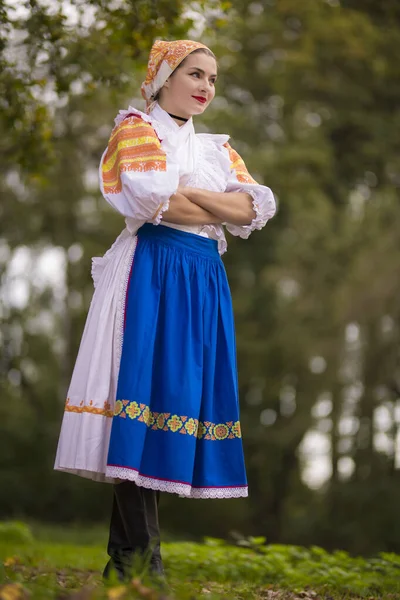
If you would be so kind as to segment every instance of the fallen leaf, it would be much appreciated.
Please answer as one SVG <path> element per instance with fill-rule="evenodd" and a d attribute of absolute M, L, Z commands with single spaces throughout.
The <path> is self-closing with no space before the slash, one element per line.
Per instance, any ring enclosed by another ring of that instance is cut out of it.
<path fill-rule="evenodd" d="M 7 584 L 1 587 L 0 588 L 0 600 L 23 600 L 28 597 L 28 593 L 22 585 L 18 583 L 14 584 Z"/>
<path fill-rule="evenodd" d="M 127 586 L 122 585 L 122 586 L 113 587 L 108 590 L 108 596 L 109 600 L 119 600 L 125 596 L 127 592 Z"/>
<path fill-rule="evenodd" d="M 143 585 L 137 587 L 137 591 L 141 596 L 143 598 L 149 598 L 151 599 L 155 597 L 154 590 Z"/>
<path fill-rule="evenodd" d="M 5 559 L 4 563 L 3 563 L 5 567 L 10 567 L 16 565 L 21 564 L 20 558 L 16 556 L 12 556 Z"/>
<path fill-rule="evenodd" d="M 134 590 L 143 598 L 157 598 L 157 596 L 152 588 L 151 588 L 144 586 L 140 578 L 133 578 L 131 581 L 131 585 Z"/>

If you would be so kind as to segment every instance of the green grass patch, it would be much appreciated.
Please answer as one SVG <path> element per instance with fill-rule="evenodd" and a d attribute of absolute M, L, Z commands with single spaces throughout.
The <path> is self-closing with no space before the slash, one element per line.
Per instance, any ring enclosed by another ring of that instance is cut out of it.
<path fill-rule="evenodd" d="M 36 600 L 72 598 L 76 600 L 119 600 L 134 598 L 166 598 L 188 600 L 201 597 L 208 598 L 291 600 L 302 598 L 330 600 L 349 599 L 400 599 L 400 556 L 386 553 L 368 559 L 350 556 L 344 551 L 329 553 L 318 547 L 307 548 L 285 545 L 265 545 L 263 538 L 251 538 L 239 546 L 234 546 L 217 539 L 206 538 L 203 543 L 175 542 L 164 543 L 162 549 L 170 590 L 161 592 L 151 585 L 145 574 L 138 571 L 131 583 L 121 586 L 116 580 L 105 586 L 101 579 L 101 573 L 107 560 L 105 531 L 97 530 L 96 536 L 104 535 L 104 543 L 73 543 L 71 531 L 58 542 L 54 541 L 54 531 L 34 527 L 31 529 L 22 523 L 0 523 L 0 600 L 18 600 L 26 598 Z M 76 529 L 79 541 L 90 539 L 92 534 Z"/>

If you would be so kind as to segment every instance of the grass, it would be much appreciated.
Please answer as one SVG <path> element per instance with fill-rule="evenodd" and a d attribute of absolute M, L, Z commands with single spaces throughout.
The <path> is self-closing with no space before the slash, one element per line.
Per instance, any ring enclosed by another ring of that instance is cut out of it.
<path fill-rule="evenodd" d="M 196 598 L 243 600 L 249 599 L 278 600 L 312 599 L 316 600 L 363 599 L 400 600 L 400 556 L 386 553 L 368 559 L 351 557 L 345 552 L 328 553 L 319 547 L 307 548 L 285 545 L 265 545 L 263 538 L 251 538 L 239 546 L 228 545 L 221 540 L 206 538 L 202 544 L 185 542 L 163 543 L 163 555 L 170 588 L 169 592 L 161 592 L 151 585 L 145 574 L 138 571 L 131 582 L 124 587 L 115 580 L 105 587 L 101 579 L 101 572 L 107 560 L 105 549 L 106 537 L 104 530 L 58 529 L 34 526 L 30 528 L 22 523 L 0 523 L 0 600 L 43 600 L 47 599 L 100 600 L 121 600 L 135 598 L 146 598 L 157 600 L 163 598 L 189 600 Z"/>

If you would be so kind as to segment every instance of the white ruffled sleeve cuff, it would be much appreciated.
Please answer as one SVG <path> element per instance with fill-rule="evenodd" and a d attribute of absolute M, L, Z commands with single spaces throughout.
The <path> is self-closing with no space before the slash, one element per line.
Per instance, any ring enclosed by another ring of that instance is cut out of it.
<path fill-rule="evenodd" d="M 270 188 L 260 185 L 241 183 L 236 181 L 228 185 L 226 192 L 244 192 L 250 194 L 253 199 L 252 203 L 253 209 L 256 214 L 251 223 L 248 225 L 239 226 L 227 223 L 225 224 L 226 228 L 231 234 L 242 238 L 247 239 L 254 230 L 260 230 L 266 225 L 267 221 L 273 217 L 276 211 L 276 205 L 273 193 Z"/>
<path fill-rule="evenodd" d="M 147 222 L 151 222 L 155 225 L 159 225 L 161 222 L 163 215 L 163 213 L 169 209 L 170 202 L 170 198 L 175 192 L 176 194 L 177 189 L 176 189 L 167 197 L 163 201 L 159 206 L 154 216 Z"/>

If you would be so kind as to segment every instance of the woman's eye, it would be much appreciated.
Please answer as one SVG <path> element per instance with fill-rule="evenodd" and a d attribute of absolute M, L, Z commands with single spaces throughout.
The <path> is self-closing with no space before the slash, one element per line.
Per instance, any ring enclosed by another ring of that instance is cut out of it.
<path fill-rule="evenodd" d="M 195 72 L 190 75 L 192 76 L 196 76 L 200 78 L 200 74 L 197 72 Z M 215 79 L 211 79 L 210 82 L 213 85 L 215 85 L 216 81 Z"/>

